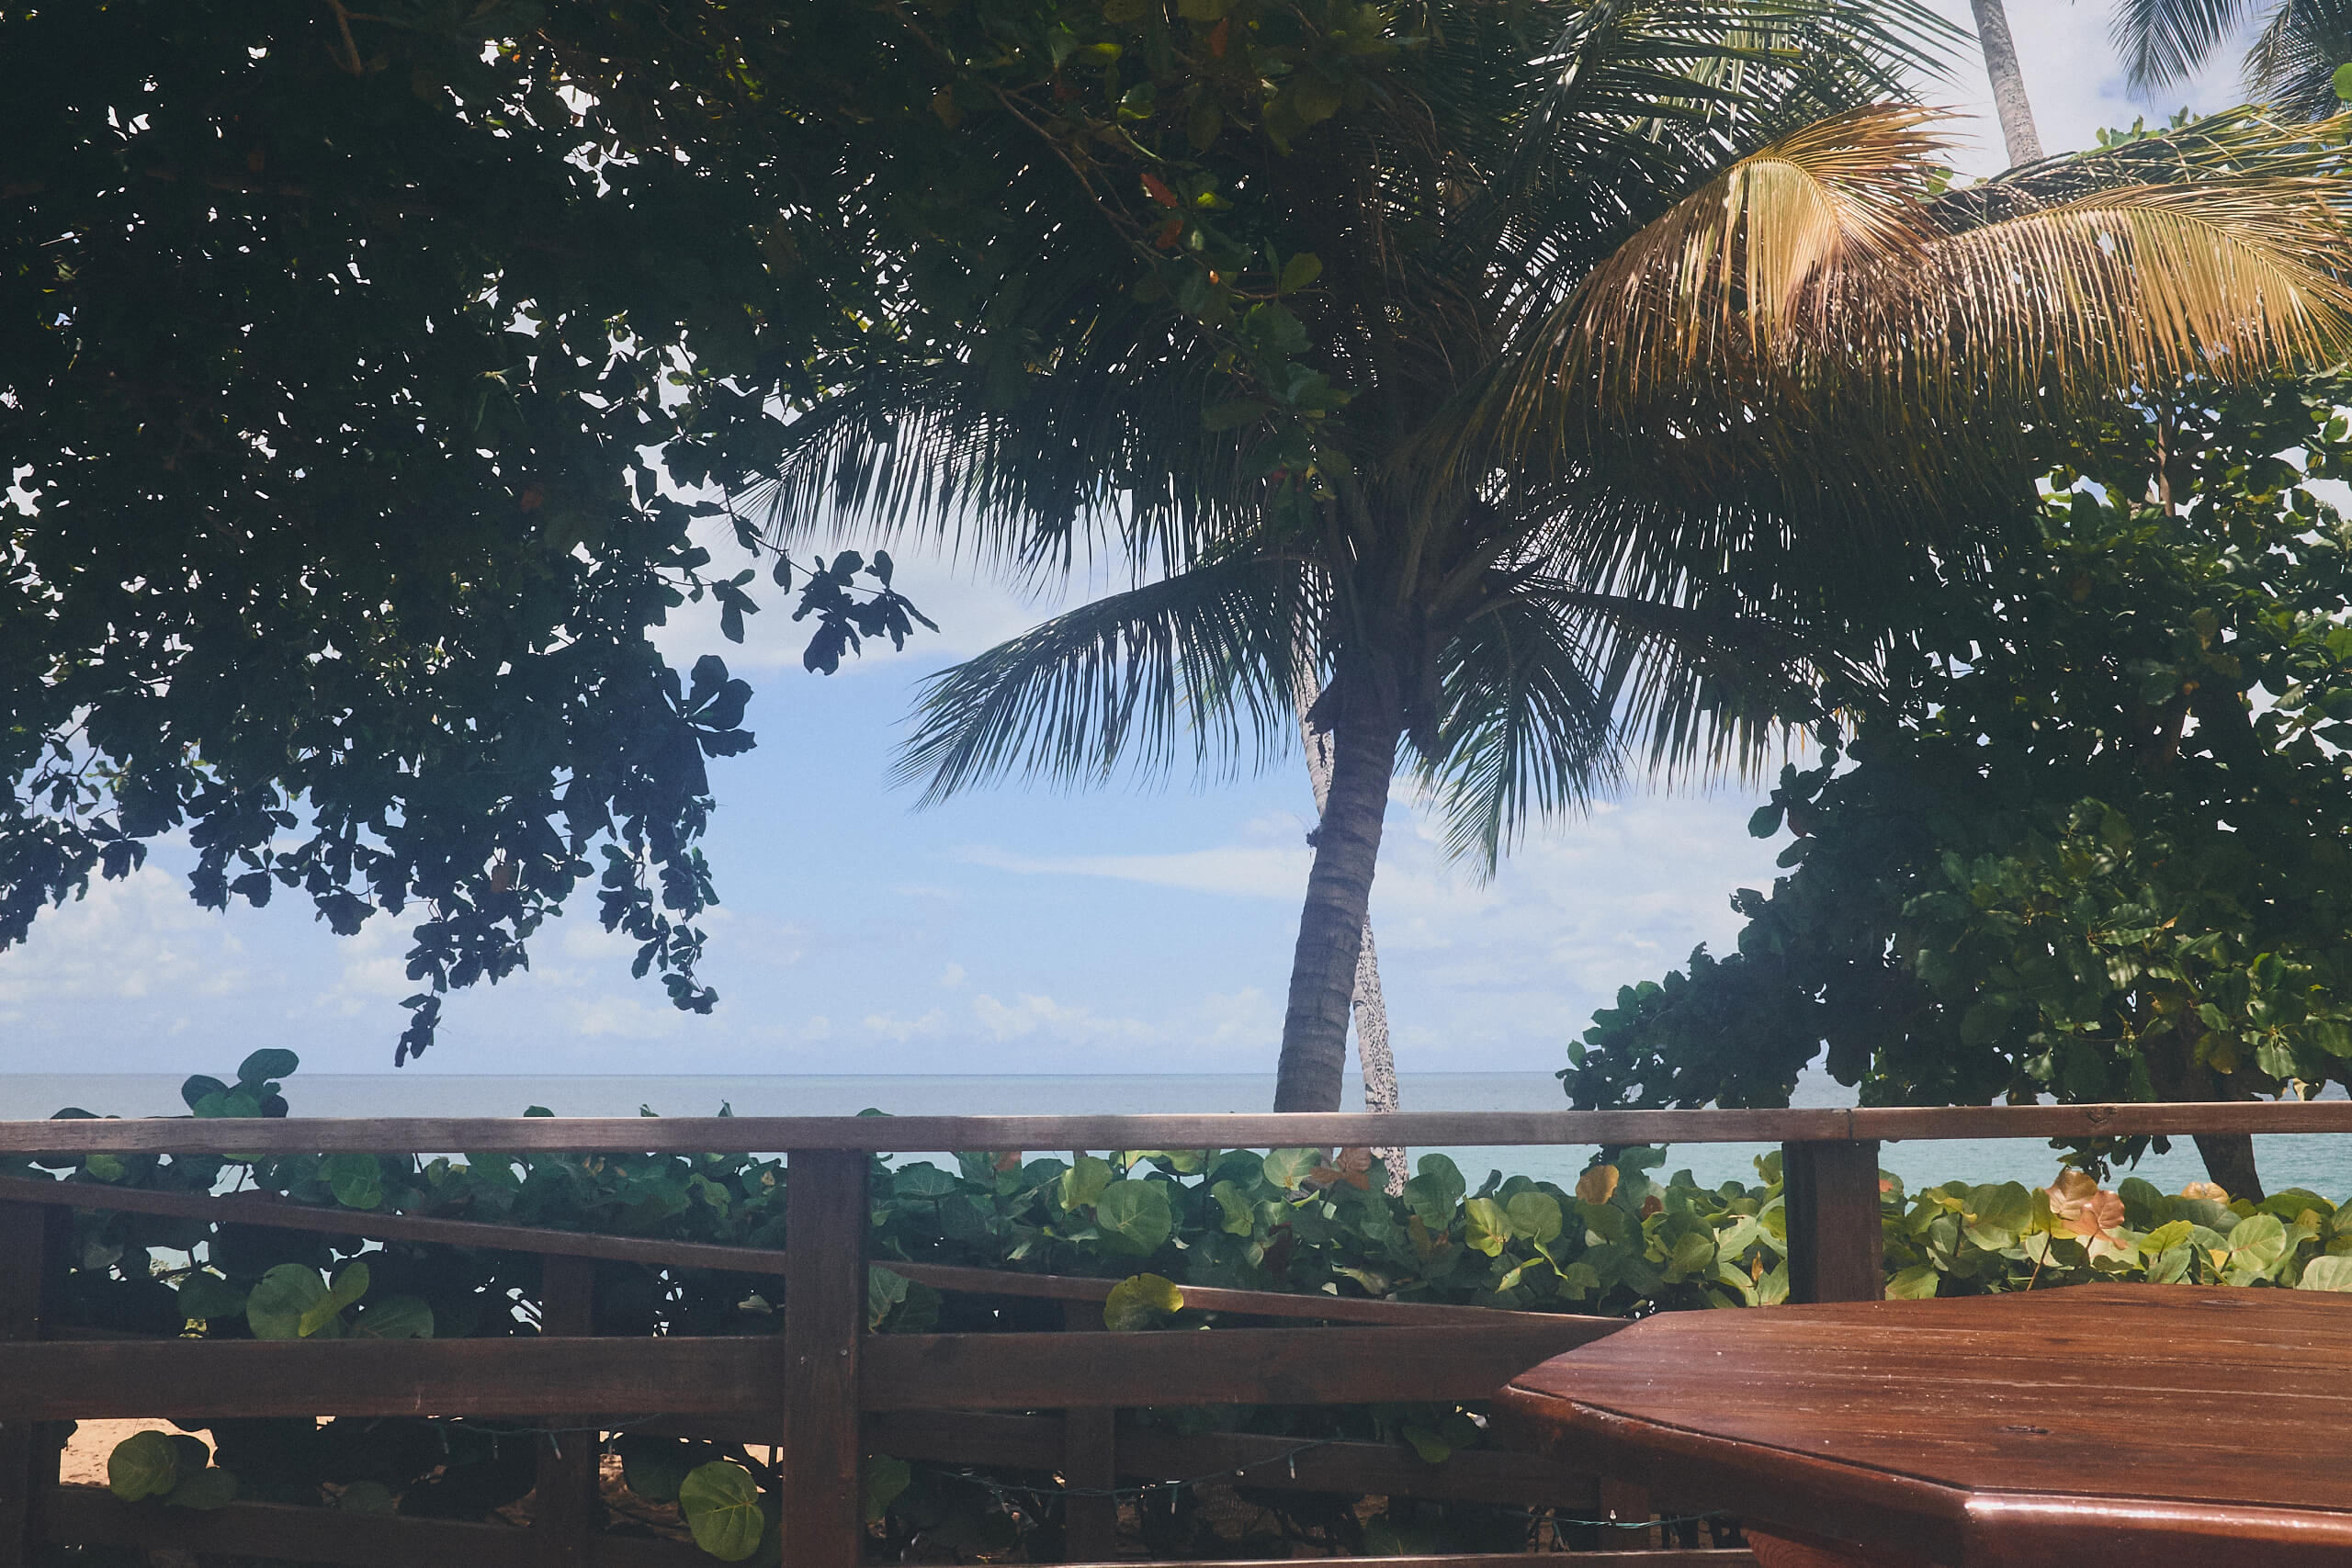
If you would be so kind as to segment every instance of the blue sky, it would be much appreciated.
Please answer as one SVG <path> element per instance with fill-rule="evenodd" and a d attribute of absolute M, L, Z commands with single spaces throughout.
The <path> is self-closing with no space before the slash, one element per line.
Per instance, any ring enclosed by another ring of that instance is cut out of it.
<path fill-rule="evenodd" d="M 680 619 L 661 639 L 678 664 L 715 649 L 754 682 L 757 750 L 713 767 L 720 809 L 707 846 L 720 883 L 706 976 L 723 995 L 711 1017 L 676 1014 L 655 985 L 629 980 L 629 945 L 573 917 L 537 937 L 531 973 L 450 998 L 438 1046 L 413 1073 L 1271 1072 L 1307 850 L 1312 805 L 1296 755 L 1260 778 L 1067 795 L 995 787 L 922 813 L 887 776 L 920 677 L 1017 631 L 1055 607 L 901 550 L 899 585 L 944 628 L 899 655 L 874 652 L 829 681 L 799 672 L 796 629 L 774 611 L 754 618 L 747 649 L 724 646 L 707 619 Z M 1530 839 L 1488 884 L 1447 863 L 1438 834 L 1411 800 L 1394 804 L 1374 906 L 1399 1066 L 1409 1071 L 1547 1069 L 1619 985 L 1657 976 L 1702 940 L 1722 948 L 1737 926 L 1725 903 L 1733 888 L 1769 884 L 1774 850 L 1743 830 L 1759 792 L 1735 783 L 1697 794 L 1634 793 Z M 43 917 L 28 943 L 0 957 L 0 1071 L 218 1071 L 260 1043 L 293 1045 L 312 1071 L 383 1070 L 401 1019 L 403 926 L 379 916 L 357 939 L 335 940 L 295 900 L 216 916 L 187 899 L 183 851 L 165 844 L 141 874 Z M 2107 41 L 2104 5 L 2011 0 L 2010 14 L 2046 145 L 2086 145 L 2098 127 L 2234 97 L 2227 67 L 2155 107 L 2130 99 Z M 1988 172 L 1999 140 L 1989 121 L 1958 126 L 1962 166 Z M 1981 73 L 1942 95 L 1962 111 L 1988 114 Z M 1966 0 L 1939 6 L 1964 23 Z"/>

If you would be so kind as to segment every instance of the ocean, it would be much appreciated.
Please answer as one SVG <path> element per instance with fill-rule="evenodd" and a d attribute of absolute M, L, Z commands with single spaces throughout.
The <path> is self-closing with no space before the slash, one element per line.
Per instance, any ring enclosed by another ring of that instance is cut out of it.
<path fill-rule="evenodd" d="M 560 1076 L 407 1073 L 296 1076 L 287 1086 L 294 1114 L 322 1116 L 515 1115 L 530 1105 L 544 1105 L 560 1115 L 629 1116 L 645 1107 L 662 1115 L 707 1115 L 728 1103 L 738 1115 L 847 1115 L 870 1107 L 899 1114 L 1039 1114 L 1260 1111 L 1272 1104 L 1271 1076 Z M 184 1114 L 175 1077 L 150 1074 L 0 1074 L 0 1119 L 40 1119 L 71 1104 L 103 1115 L 146 1116 Z M 1947 1181 L 2048 1183 L 2057 1169 L 2057 1155 L 2037 1140 L 1952 1141 L 1886 1144 L 1881 1163 L 1913 1189 Z M 1521 1111 L 1562 1108 L 1560 1087 L 1547 1072 L 1403 1074 L 1400 1095 L 1405 1110 Z M 2256 1158 L 2270 1190 L 2300 1186 L 2336 1200 L 2352 1198 L 2352 1136 L 2278 1135 L 2257 1139 Z M 1591 1156 L 1587 1146 L 1447 1147 L 1474 1189 L 1491 1168 L 1568 1185 Z M 1769 1145 L 1685 1145 L 1673 1148 L 1659 1176 L 1686 1168 L 1704 1185 L 1755 1179 L 1754 1161 Z M 2192 1145 L 2184 1138 L 2166 1155 L 2147 1156 L 2134 1171 L 2169 1192 L 2206 1175 Z M 1810 1074 L 1794 1099 L 1803 1107 L 1850 1106 L 1853 1092 Z"/>

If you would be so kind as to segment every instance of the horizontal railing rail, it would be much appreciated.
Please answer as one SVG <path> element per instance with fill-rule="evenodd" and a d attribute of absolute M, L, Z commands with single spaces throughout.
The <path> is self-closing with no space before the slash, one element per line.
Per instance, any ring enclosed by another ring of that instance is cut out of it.
<path fill-rule="evenodd" d="M 0 1122 L 0 1155 L 170 1153 L 234 1157 L 336 1152 L 721 1152 L 1206 1148 L 1329 1146 L 1568 1145 L 2035 1138 L 2216 1133 L 2314 1134 L 2352 1132 L 2352 1100 L 1820 1109 L 1088 1115 L 918 1115 L 888 1117 L 82 1119 Z"/>
<path fill-rule="evenodd" d="M 100 1183 L 0 1178 L 0 1201 L 118 1213 L 135 1213 L 372 1239 L 420 1242 L 488 1251 L 504 1251 L 768 1276 L 785 1275 L 789 1256 L 783 1250 L 305 1205 L 261 1196 L 153 1190 Z M 1195 1310 L 1320 1321 L 1400 1325 L 1549 1318 L 1551 1314 L 1510 1313 L 1490 1308 L 1192 1285 L 1185 1288 L 1185 1303 Z M 1117 1280 L 1014 1271 L 880 1257 L 871 1261 L 888 1271 L 939 1290 L 992 1296 L 1102 1303 L 1118 1283 Z"/>

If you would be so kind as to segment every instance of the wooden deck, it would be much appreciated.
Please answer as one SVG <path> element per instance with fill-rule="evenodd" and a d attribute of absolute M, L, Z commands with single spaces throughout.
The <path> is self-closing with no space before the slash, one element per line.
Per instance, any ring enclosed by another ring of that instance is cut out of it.
<path fill-rule="evenodd" d="M 953 1462 L 1029 1463 L 1103 1476 L 1164 1478 L 1263 1465 L 1283 1440 L 1244 1434 L 1118 1433 L 1105 1414 L 1119 1407 L 1483 1399 L 1536 1362 L 1623 1329 L 1623 1320 L 1186 1287 L 1187 1304 L 1303 1325 L 1149 1337 L 1100 1334 L 870 1335 L 865 1331 L 867 1156 L 876 1148 L 989 1150 L 1777 1142 L 1783 1145 L 1792 1299 L 1874 1300 L 1881 1289 L 1878 1141 L 2146 1134 L 2352 1132 L 2352 1102 L 1869 1110 L 1029 1117 L 48 1121 L 0 1122 L 0 1153 L 269 1155 L 324 1152 L 782 1152 L 786 1158 L 787 1253 L 40 1180 L 0 1183 L 0 1568 L 24 1568 L 41 1541 L 155 1545 L 336 1563 L 683 1564 L 714 1560 L 675 1543 L 625 1540 L 590 1530 L 594 1468 L 543 1461 L 540 1508 L 530 1530 L 241 1503 L 205 1516 L 125 1505 L 105 1494 L 57 1486 L 54 1454 L 35 1422 L 109 1416 L 469 1415 L 601 1422 L 659 1416 L 651 1429 L 778 1444 L 789 1487 L 783 1527 L 788 1568 L 853 1568 L 864 1551 L 860 1466 L 869 1451 Z M 62 1267 L 61 1222 L 76 1206 L 541 1255 L 542 1337 L 415 1342 L 59 1339 L 44 1291 Z M 588 1258 L 774 1276 L 783 1280 L 784 1332 L 763 1338 L 584 1338 Z M 1509 1451 L 1465 1450 L 1438 1467 L 1378 1445 L 1333 1443 L 1250 1478 L 1256 1483 L 1591 1509 L 1602 1505 L 1597 1478 Z M 889 1261 L 885 1265 L 935 1289 L 1089 1303 L 1113 1281 Z M 1657 1551 L 1576 1553 L 1574 1562 L 1663 1568 L 1747 1562 L 1746 1552 Z M 1102 1507 L 1072 1504 L 1071 1544 L 1107 1542 Z M 1389 1562 L 1491 1568 L 1512 1558 L 1385 1559 Z"/>

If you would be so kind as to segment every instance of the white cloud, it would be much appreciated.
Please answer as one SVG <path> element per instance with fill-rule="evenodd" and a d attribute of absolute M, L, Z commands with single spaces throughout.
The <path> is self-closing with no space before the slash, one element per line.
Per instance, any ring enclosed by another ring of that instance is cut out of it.
<path fill-rule="evenodd" d="M 917 1018 L 907 1020 L 889 1013 L 869 1014 L 861 1021 L 861 1027 L 868 1036 L 878 1036 L 900 1044 L 918 1040 L 936 1040 L 947 1032 L 948 1018 L 944 1010 L 933 1009 Z"/>
<path fill-rule="evenodd" d="M 957 851 L 957 858 L 966 863 L 1024 874 L 1106 878 L 1231 897 L 1295 900 L 1302 896 L 1313 853 L 1303 844 L 1304 821 L 1286 823 L 1278 818 L 1261 818 L 1245 828 L 1245 837 L 1259 841 L 1168 852 L 1125 854 L 1053 855 L 1025 854 L 989 845 L 972 845 Z M 1271 841 L 1269 828 L 1286 830 L 1286 841 Z"/>
<path fill-rule="evenodd" d="M 986 993 L 974 997 L 970 1011 L 989 1037 L 1000 1042 L 1024 1038 L 1042 1032 L 1050 1039 L 1096 1041 L 1117 1039 L 1141 1042 L 1155 1037 L 1154 1028 L 1136 1019 L 1104 1018 L 1085 1007 L 1061 1003 L 1047 996 L 1024 993 L 1009 1005 Z"/>
<path fill-rule="evenodd" d="M 121 880 L 95 879 L 86 896 L 40 913 L 26 943 L 0 957 L 0 1020 L 17 1021 L 61 1009 L 128 1002 L 166 1016 L 187 999 L 238 997 L 262 988 L 270 982 L 272 965 L 255 960 L 222 916 L 194 904 L 179 878 L 152 863 Z"/>

